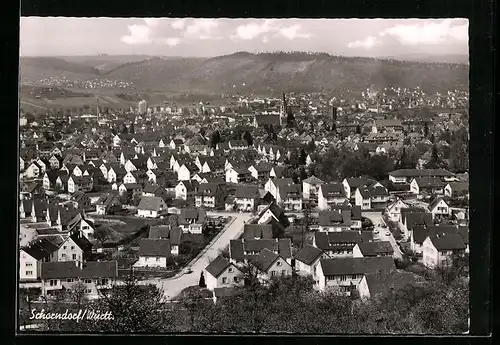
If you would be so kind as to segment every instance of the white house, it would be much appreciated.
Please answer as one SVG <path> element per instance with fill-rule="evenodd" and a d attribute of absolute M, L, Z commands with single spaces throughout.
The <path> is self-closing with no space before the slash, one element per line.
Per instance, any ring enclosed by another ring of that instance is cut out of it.
<path fill-rule="evenodd" d="M 302 187 L 303 199 L 305 200 L 314 199 L 312 200 L 317 200 L 318 196 L 319 188 L 319 186 L 325 183 L 320 179 L 314 176 L 312 176 L 302 181 Z"/>
<path fill-rule="evenodd" d="M 169 239 L 147 238 L 142 238 L 139 243 L 140 247 L 139 254 L 139 259 L 134 265 L 134 267 L 158 267 L 167 268 L 167 260 L 171 255 L 171 245 Z"/>
<path fill-rule="evenodd" d="M 320 185 L 318 196 L 318 206 L 321 210 L 325 210 L 330 208 L 333 206 L 345 203 L 347 199 L 344 187 L 341 183 L 331 183 L 329 184 L 324 184 Z"/>
<path fill-rule="evenodd" d="M 405 208 L 409 208 L 409 205 L 402 200 L 398 198 L 394 201 L 394 202 L 390 203 L 386 208 L 385 212 L 388 216 L 389 219 L 394 222 L 399 222 L 401 218 L 401 209 Z"/>
<path fill-rule="evenodd" d="M 258 268 L 259 272 L 257 276 L 261 283 L 266 284 L 270 280 L 277 277 L 282 276 L 291 276 L 293 270 L 291 265 L 287 261 L 287 260 L 275 252 L 271 251 L 267 247 L 260 251 L 260 252 L 256 258 L 252 263 L 254 265 Z"/>
<path fill-rule="evenodd" d="M 315 247 L 311 245 L 306 244 L 303 248 L 298 251 L 294 256 L 295 262 L 295 270 L 300 273 L 312 276 L 316 283 L 317 275 L 317 268 L 321 259 L 326 257 L 321 249 Z"/>
<path fill-rule="evenodd" d="M 430 212 L 432 215 L 433 219 L 440 216 L 448 216 L 452 213 L 451 212 L 450 206 L 446 203 L 446 201 L 441 198 L 437 198 L 431 202 L 428 207 Z"/>
<path fill-rule="evenodd" d="M 137 216 L 147 218 L 156 218 L 167 211 L 167 206 L 162 197 L 142 196 L 139 204 L 137 208 Z"/>
<path fill-rule="evenodd" d="M 437 234 L 431 237 L 429 236 L 425 239 L 422 245 L 422 257 L 423 263 L 426 267 L 433 268 L 440 266 L 446 266 L 452 263 L 452 255 L 463 255 L 465 252 L 466 246 L 461 235 L 458 232 L 453 234 Z"/>
<path fill-rule="evenodd" d="M 205 268 L 204 272 L 205 282 L 207 286 L 207 289 L 212 291 L 216 288 L 227 287 L 239 286 L 243 286 L 244 283 L 243 274 L 238 267 L 222 256 L 218 256 Z"/>

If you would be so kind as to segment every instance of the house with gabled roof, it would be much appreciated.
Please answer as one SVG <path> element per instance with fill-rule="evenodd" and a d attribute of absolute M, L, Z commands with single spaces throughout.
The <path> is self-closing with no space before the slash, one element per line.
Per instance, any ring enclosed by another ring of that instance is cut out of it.
<path fill-rule="evenodd" d="M 353 249 L 353 257 L 376 257 L 389 256 L 393 256 L 394 250 L 390 242 L 388 241 L 377 241 L 375 242 L 361 242 L 356 244 Z"/>
<path fill-rule="evenodd" d="M 323 210 L 327 210 L 333 206 L 341 204 L 348 202 L 345 191 L 344 186 L 340 183 L 331 183 L 327 184 L 322 184 L 319 189 L 318 196 L 318 205 L 319 209 Z"/>
<path fill-rule="evenodd" d="M 268 224 L 245 224 L 243 233 L 242 238 L 245 239 L 272 239 L 273 237 L 272 225 Z"/>
<path fill-rule="evenodd" d="M 200 208 L 185 208 L 181 210 L 179 215 L 178 222 L 179 226 L 182 228 L 184 233 L 188 232 L 192 234 L 202 234 L 206 224 L 207 219 L 207 215 L 205 210 Z"/>
<path fill-rule="evenodd" d="M 71 175 L 68 179 L 68 192 L 70 193 L 74 193 L 78 191 L 86 192 L 90 192 L 93 188 L 93 181 L 92 177 L 88 176 L 79 176 Z"/>
<path fill-rule="evenodd" d="M 364 276 L 371 273 L 391 273 L 396 271 L 394 260 L 392 257 L 365 257 L 359 258 L 347 257 L 345 258 L 321 259 L 317 268 L 318 275 L 318 281 L 317 288 L 321 291 L 332 289 L 340 292 L 349 296 L 354 291 L 361 282 Z"/>
<path fill-rule="evenodd" d="M 191 180 L 187 181 L 179 181 L 175 188 L 175 197 L 176 199 L 187 200 L 194 199 L 195 197 L 196 192 L 199 186 L 199 183 L 195 180 Z"/>
<path fill-rule="evenodd" d="M 454 174 L 444 169 L 400 169 L 389 173 L 389 181 L 392 181 L 394 183 L 409 183 L 415 178 L 425 178 L 423 177 L 432 178 L 439 178 L 444 182 L 448 182 L 456 180 Z"/>
<path fill-rule="evenodd" d="M 96 213 L 99 215 L 105 215 L 112 214 L 122 208 L 122 203 L 118 197 L 118 193 L 114 192 L 108 192 L 101 195 L 95 204 L 96 208 Z"/>
<path fill-rule="evenodd" d="M 235 183 L 235 184 L 248 182 L 252 179 L 251 172 L 241 167 L 240 167 L 233 166 L 228 169 L 225 171 L 226 182 L 231 183 Z"/>
<path fill-rule="evenodd" d="M 384 273 L 378 272 L 365 274 L 363 278 L 357 287 L 360 298 L 364 300 L 370 298 L 381 296 L 386 296 L 389 292 L 403 289 L 409 286 L 415 287 L 416 286 L 422 286 L 426 284 L 426 281 L 421 277 L 413 273 L 404 271 L 398 271 L 394 272 Z"/>
<path fill-rule="evenodd" d="M 149 232 L 148 239 L 166 239 L 170 240 L 170 249 L 172 255 L 179 255 L 179 249 L 181 245 L 183 232 L 182 228 L 178 227 L 172 227 L 168 225 L 160 225 L 158 226 L 151 226 Z"/>
<path fill-rule="evenodd" d="M 313 246 L 322 250 L 327 255 L 330 257 L 353 257 L 353 249 L 357 243 L 366 242 L 373 242 L 373 233 L 369 231 L 363 231 L 343 230 L 345 231 L 325 232 L 315 232 L 313 239 Z"/>
<path fill-rule="evenodd" d="M 429 203 L 428 209 L 432 215 L 433 219 L 449 216 L 451 215 L 451 209 L 447 202 L 441 197 L 437 197 Z"/>
<path fill-rule="evenodd" d="M 280 187 L 292 185 L 294 184 L 294 181 L 290 178 L 269 178 L 264 187 L 265 190 L 270 192 L 277 201 L 278 199 L 278 190 Z"/>
<path fill-rule="evenodd" d="M 303 207 L 302 190 L 302 184 L 290 184 L 292 185 L 287 185 L 279 186 L 278 184 L 277 195 L 276 200 L 283 205 L 283 208 L 287 211 L 301 211 Z"/>
<path fill-rule="evenodd" d="M 449 233 L 445 234 L 439 233 L 429 236 L 427 236 L 422 245 L 422 254 L 423 264 L 427 267 L 431 268 L 440 267 L 445 267 L 451 265 L 453 262 L 453 256 L 463 256 L 465 253 L 466 246 L 461 235 L 459 234 L 457 228 L 457 233 Z"/>
<path fill-rule="evenodd" d="M 402 200 L 402 199 L 398 198 L 396 200 L 386 206 L 385 212 L 390 220 L 394 222 L 399 222 L 401 218 L 401 209 L 405 209 L 410 207 L 411 206 Z"/>
<path fill-rule="evenodd" d="M 224 195 L 222 184 L 214 183 L 204 183 L 199 185 L 197 192 L 195 194 L 195 206 L 197 207 L 216 208 L 222 206 Z"/>
<path fill-rule="evenodd" d="M 267 179 L 270 177 L 270 173 L 273 166 L 269 163 L 263 163 L 265 162 L 257 164 L 251 165 L 248 169 L 254 179 L 262 180 Z"/>
<path fill-rule="evenodd" d="M 85 262 L 90 258 L 92 250 L 92 245 L 88 239 L 84 235 L 81 231 L 77 230 L 78 231 L 73 231 L 59 247 L 57 250 L 57 261 L 72 261 Z"/>
<path fill-rule="evenodd" d="M 448 197 L 459 198 L 469 198 L 469 185 L 468 181 L 463 181 L 465 182 L 451 182 L 446 184 L 444 188 L 444 195 Z"/>
<path fill-rule="evenodd" d="M 346 197 L 349 199 L 353 198 L 356 190 L 361 187 L 367 186 L 376 187 L 378 186 L 383 187 L 380 183 L 371 178 L 365 177 L 358 177 L 354 178 L 346 178 L 342 181 L 342 185 L 343 185 L 346 193 Z"/>
<path fill-rule="evenodd" d="M 204 273 L 205 281 L 208 290 L 213 291 L 218 288 L 225 287 L 225 288 L 229 287 L 242 286 L 244 285 L 244 275 L 238 267 L 222 256 L 218 256 L 205 268 Z"/>
<path fill-rule="evenodd" d="M 309 244 L 305 244 L 294 256 L 295 262 L 295 269 L 299 274 L 311 275 L 316 282 L 317 276 L 317 267 L 321 259 L 328 257 L 322 250 Z"/>
<path fill-rule="evenodd" d="M 303 197 L 304 200 L 310 200 L 317 201 L 318 199 L 319 186 L 323 184 L 325 182 L 318 178 L 313 175 L 302 181 L 302 185 Z"/>
<path fill-rule="evenodd" d="M 260 198 L 259 189 L 257 186 L 246 186 L 240 185 L 236 187 L 234 199 L 236 205 L 236 209 L 241 211 L 250 212 L 255 211 L 255 210 L 259 203 Z"/>
<path fill-rule="evenodd" d="M 20 282 L 29 281 L 35 281 L 39 280 L 41 272 L 41 266 L 42 262 L 57 261 L 56 255 L 58 246 L 44 238 L 37 238 L 24 247 L 20 248 L 19 263 L 19 274 Z"/>
<path fill-rule="evenodd" d="M 115 261 L 99 261 L 82 263 L 77 261 L 55 262 L 45 262 L 41 264 L 42 296 L 50 295 L 56 291 L 64 289 L 70 290 L 77 283 L 82 283 L 85 289 L 84 290 L 85 297 L 91 299 L 99 297 L 98 289 L 111 288 L 115 283 L 118 276 L 118 267 L 116 259 Z"/>
<path fill-rule="evenodd" d="M 147 218 L 156 218 L 164 214 L 166 214 L 167 210 L 167 206 L 163 198 L 159 197 L 142 196 L 139 204 L 137 208 L 137 216 Z"/>
<path fill-rule="evenodd" d="M 444 195 L 444 188 L 446 184 L 438 177 L 422 177 L 420 178 L 415 178 L 411 180 L 410 187 L 410 192 L 417 195 L 418 198 L 422 198 L 425 195 Z"/>
<path fill-rule="evenodd" d="M 433 221 L 432 214 L 423 209 L 412 207 L 410 208 L 406 208 L 401 210 L 400 228 L 403 234 L 403 238 L 408 239 L 411 237 L 411 234 L 415 226 L 429 226 L 433 225 Z"/>
<path fill-rule="evenodd" d="M 134 265 L 134 267 L 160 267 L 167 268 L 167 261 L 172 255 L 171 250 L 170 239 L 148 238 L 142 238 L 139 243 L 140 248 L 139 251 L 139 259 Z"/>
<path fill-rule="evenodd" d="M 255 258 L 262 250 L 266 248 L 271 251 L 274 252 L 291 264 L 292 257 L 291 240 L 290 238 L 260 239 L 246 239 L 242 239 L 234 240 L 230 240 L 229 249 L 230 261 L 236 264 L 240 264 L 247 263 Z"/>
<path fill-rule="evenodd" d="M 283 257 L 277 252 L 269 249 L 265 248 L 260 251 L 258 255 L 254 256 L 249 262 L 258 269 L 257 279 L 263 284 L 270 282 L 271 280 L 279 277 L 283 277 L 292 276 L 292 272 L 293 270 L 291 264 Z"/>
<path fill-rule="evenodd" d="M 389 194 L 386 188 L 382 186 L 370 187 L 366 186 L 362 186 L 357 188 L 355 192 L 355 205 L 361 207 L 361 209 L 365 210 L 379 207 L 379 205 L 385 205 L 389 198 Z"/>

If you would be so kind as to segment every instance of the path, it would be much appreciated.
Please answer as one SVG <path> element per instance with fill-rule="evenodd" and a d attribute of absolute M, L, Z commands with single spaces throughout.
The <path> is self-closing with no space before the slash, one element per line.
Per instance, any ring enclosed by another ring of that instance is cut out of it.
<path fill-rule="evenodd" d="M 141 281 L 141 284 L 153 284 L 163 289 L 168 299 L 171 299 L 179 294 L 184 288 L 198 284 L 201 272 L 208 266 L 210 259 L 214 259 L 218 255 L 219 251 L 223 249 L 228 245 L 230 240 L 239 237 L 243 231 L 244 225 L 252 216 L 247 213 L 227 213 L 207 212 L 207 216 L 228 216 L 232 217 L 231 223 L 226 226 L 218 236 L 201 252 L 199 256 L 189 263 L 186 268 L 175 277 L 164 279 L 150 279 Z M 188 269 L 192 270 L 192 273 L 187 273 Z"/>

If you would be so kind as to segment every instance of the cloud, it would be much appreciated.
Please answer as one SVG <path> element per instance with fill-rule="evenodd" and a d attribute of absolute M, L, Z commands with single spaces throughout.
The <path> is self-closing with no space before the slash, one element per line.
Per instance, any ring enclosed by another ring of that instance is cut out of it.
<path fill-rule="evenodd" d="M 144 44 L 151 43 L 152 41 L 150 37 L 150 27 L 146 25 L 139 25 L 133 24 L 135 25 L 131 25 L 128 27 L 129 33 L 129 35 L 126 35 L 121 38 L 122 41 L 128 44 Z"/>
<path fill-rule="evenodd" d="M 466 21 L 453 19 L 446 19 L 439 22 L 433 22 L 427 21 L 423 23 L 407 25 L 403 24 L 397 25 L 382 31 L 379 35 L 383 37 L 388 36 L 397 40 L 404 45 L 431 44 L 438 44 L 451 41 L 463 43 L 468 41 L 468 22 Z"/>
<path fill-rule="evenodd" d="M 238 26 L 236 29 L 236 33 L 230 37 L 234 40 L 252 40 L 263 35 L 267 35 L 261 39 L 265 43 L 269 41 L 269 36 L 280 36 L 292 40 L 298 38 L 308 38 L 313 36 L 309 33 L 301 32 L 301 26 L 299 25 L 285 26 L 279 25 L 277 21 L 267 19 L 260 22 L 255 22 Z"/>
<path fill-rule="evenodd" d="M 219 21 L 212 19 L 194 19 L 186 28 L 184 33 L 184 37 L 188 38 L 209 39 L 216 39 L 220 37 L 214 35 L 219 26 Z"/>
<path fill-rule="evenodd" d="M 177 37 L 171 37 L 162 39 L 162 40 L 163 43 L 172 47 L 173 47 L 179 44 L 181 40 Z"/>
<path fill-rule="evenodd" d="M 362 40 L 358 40 L 348 43 L 348 48 L 357 48 L 370 49 L 374 47 L 375 46 L 380 44 L 380 42 L 376 37 L 372 36 L 369 36 Z"/>

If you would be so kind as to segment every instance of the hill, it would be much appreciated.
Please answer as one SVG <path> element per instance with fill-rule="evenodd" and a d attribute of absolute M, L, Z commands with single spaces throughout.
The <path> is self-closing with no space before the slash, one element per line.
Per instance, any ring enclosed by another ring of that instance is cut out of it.
<path fill-rule="evenodd" d="M 140 57 L 125 59 L 121 57 L 103 56 L 89 57 L 84 59 L 38 58 L 21 58 L 21 81 L 36 80 L 36 76 L 51 76 L 68 75 L 96 78 L 94 77 L 131 81 L 138 90 L 155 90 L 164 92 L 213 93 L 224 93 L 237 92 L 261 94 L 277 93 L 282 91 L 311 92 L 317 91 L 332 92 L 342 89 L 363 90 L 372 85 L 379 88 L 391 86 L 408 87 L 418 86 L 429 92 L 441 91 L 457 88 L 468 89 L 469 68 L 466 64 L 448 63 L 425 63 L 399 60 L 333 56 L 321 53 L 316 54 L 304 53 L 263 53 L 255 54 L 243 52 L 211 58 L 188 58 Z"/>

